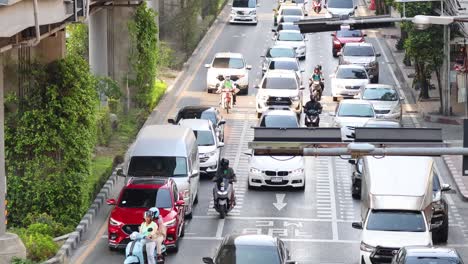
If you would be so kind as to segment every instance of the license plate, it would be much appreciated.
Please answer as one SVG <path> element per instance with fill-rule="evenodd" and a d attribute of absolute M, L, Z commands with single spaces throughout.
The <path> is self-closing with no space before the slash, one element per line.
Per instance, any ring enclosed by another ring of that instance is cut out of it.
<path fill-rule="evenodd" d="M 271 180 L 273 182 L 282 182 L 283 180 L 283 178 L 281 177 L 272 177 Z"/>

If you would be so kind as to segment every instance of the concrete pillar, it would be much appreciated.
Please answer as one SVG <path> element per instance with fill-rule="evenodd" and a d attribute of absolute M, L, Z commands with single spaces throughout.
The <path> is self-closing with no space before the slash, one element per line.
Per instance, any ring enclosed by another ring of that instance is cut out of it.
<path fill-rule="evenodd" d="M 32 48 L 32 54 L 40 63 L 47 64 L 57 60 L 65 57 L 66 53 L 66 38 L 65 31 L 60 31 L 55 34 L 42 40 L 37 46 Z"/>
<path fill-rule="evenodd" d="M 103 9 L 91 14 L 89 18 L 89 60 L 91 71 L 93 74 L 101 76 L 108 76 L 108 55 L 107 50 L 108 45 L 107 36 L 107 30 L 108 26 L 107 21 L 108 10 L 104 9 Z"/>
<path fill-rule="evenodd" d="M 18 236 L 14 234 L 10 233 L 6 233 L 6 228 L 4 215 L 5 207 L 5 198 L 7 189 L 6 186 L 5 158 L 4 133 L 4 94 L 3 57 L 0 53 L 0 264 L 5 264 L 10 263 L 12 257 L 17 257 L 26 258 L 26 249 L 24 245 Z"/>

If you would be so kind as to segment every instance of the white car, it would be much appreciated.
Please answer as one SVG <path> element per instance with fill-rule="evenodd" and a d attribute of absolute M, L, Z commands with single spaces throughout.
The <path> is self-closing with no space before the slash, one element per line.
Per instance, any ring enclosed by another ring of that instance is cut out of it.
<path fill-rule="evenodd" d="M 357 65 L 339 65 L 336 70 L 334 74 L 330 76 L 331 78 L 331 86 L 333 101 L 337 101 L 337 98 L 342 97 L 348 97 L 352 98 L 358 96 L 360 92 L 365 85 L 369 84 L 369 76 L 366 70 L 363 66 Z"/>
<path fill-rule="evenodd" d="M 256 0 L 234 0 L 232 4 L 232 6 L 229 23 L 245 23 L 256 24 L 258 23 L 257 10 L 258 5 Z"/>
<path fill-rule="evenodd" d="M 325 7 L 327 12 L 325 16 L 326 18 L 339 17 L 343 17 L 354 16 L 355 12 L 357 8 L 355 5 L 353 0 L 328 0 L 326 6 L 323 7 Z"/>
<path fill-rule="evenodd" d="M 372 103 L 377 117 L 388 120 L 401 120 L 402 114 L 402 106 L 401 102 L 402 98 L 400 98 L 399 94 L 395 88 L 391 85 L 379 84 L 368 84 L 361 93 L 361 99 L 366 100 Z"/>
<path fill-rule="evenodd" d="M 288 4 L 285 3 L 281 4 L 277 14 L 278 14 L 274 22 L 275 27 L 277 24 L 282 22 L 282 17 L 285 16 L 290 16 L 299 17 L 302 19 L 305 15 L 305 13 L 303 7 L 296 4 Z"/>
<path fill-rule="evenodd" d="M 279 45 L 288 46 L 294 48 L 296 52 L 296 57 L 300 58 L 301 59 L 305 59 L 306 55 L 306 41 L 303 35 L 300 31 L 296 30 L 282 30 L 277 33 L 274 38 L 275 42 L 275 45 Z"/>
<path fill-rule="evenodd" d="M 202 119 L 183 119 L 179 121 L 179 125 L 190 128 L 194 131 L 197 141 L 199 154 L 200 168 L 201 172 L 212 174 L 217 172 L 220 159 L 221 155 L 221 148 L 224 147 L 224 143 L 219 141 L 215 129 L 212 124 L 211 121 Z"/>
<path fill-rule="evenodd" d="M 263 70 L 263 76 L 267 71 L 276 70 L 290 70 L 295 71 L 298 77 L 301 81 L 300 83 L 302 86 L 303 82 L 303 76 L 304 69 L 301 69 L 299 65 L 299 61 L 295 58 L 272 58 L 270 61 L 269 65 L 264 69 Z"/>
<path fill-rule="evenodd" d="M 255 152 L 244 153 L 250 156 L 249 161 L 248 186 L 249 190 L 253 187 L 272 186 L 283 187 L 288 186 L 303 189 L 305 188 L 305 167 L 304 158 L 301 156 L 275 156 L 255 155 Z"/>
<path fill-rule="evenodd" d="M 247 94 L 249 86 L 249 71 L 252 67 L 251 65 L 247 65 L 241 53 L 237 53 L 223 52 L 221 53 L 216 53 L 213 60 L 210 64 L 205 64 L 205 67 L 208 68 L 207 73 L 207 88 L 209 93 L 217 90 L 216 86 L 220 81 L 216 78 L 221 75 L 224 76 L 230 75 L 232 80 L 236 82 L 240 87 L 240 94 Z"/>
<path fill-rule="evenodd" d="M 337 107 L 333 124 L 334 127 L 340 127 L 342 132 L 342 139 L 348 141 L 353 140 L 355 127 L 364 127 L 366 123 L 370 120 L 376 117 L 372 104 L 370 102 L 363 100 L 358 100 L 346 99 L 341 101 Z"/>
<path fill-rule="evenodd" d="M 274 106 L 280 106 L 287 107 L 299 115 L 301 114 L 303 105 L 302 106 L 303 93 L 304 87 L 300 85 L 300 80 L 294 71 L 286 70 L 271 70 L 266 73 L 259 86 L 254 87 L 259 89 L 256 98 L 256 106 L 257 116 L 260 117 L 262 113 Z"/>

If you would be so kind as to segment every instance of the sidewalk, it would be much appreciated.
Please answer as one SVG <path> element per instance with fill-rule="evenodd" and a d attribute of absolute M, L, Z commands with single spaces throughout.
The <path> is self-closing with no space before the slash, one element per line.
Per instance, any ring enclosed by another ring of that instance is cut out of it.
<path fill-rule="evenodd" d="M 448 142 L 450 146 L 462 146 L 463 132 L 462 119 L 459 117 L 447 117 L 437 114 L 440 105 L 439 98 L 439 92 L 436 84 L 436 89 L 429 90 L 430 99 L 424 100 L 418 100 L 419 92 L 412 88 L 413 78 L 415 70 L 413 66 L 407 66 L 403 64 L 404 55 L 404 51 L 398 51 L 395 46 L 400 36 L 400 32 L 399 28 L 387 28 L 381 30 L 381 34 L 388 49 L 390 54 L 393 58 L 396 68 L 396 75 L 402 77 L 401 79 L 405 81 L 402 88 L 411 101 L 405 103 L 414 103 L 415 111 L 411 112 L 406 111 L 407 114 L 417 114 L 419 118 L 422 127 L 438 128 L 442 128 L 444 141 Z M 463 177 L 461 172 L 462 164 L 462 156 L 442 156 L 463 199 L 468 201 L 468 177 Z M 438 84 L 434 75 L 430 83 Z"/>

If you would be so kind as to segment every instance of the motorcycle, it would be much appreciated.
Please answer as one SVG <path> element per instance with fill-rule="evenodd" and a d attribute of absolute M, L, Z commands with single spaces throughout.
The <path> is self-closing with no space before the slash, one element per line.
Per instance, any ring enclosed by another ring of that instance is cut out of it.
<path fill-rule="evenodd" d="M 305 112 L 305 123 L 306 127 L 319 127 L 319 123 L 320 121 L 319 117 L 320 111 L 318 111 L 314 109 L 310 109 Z"/>
<path fill-rule="evenodd" d="M 224 77 L 222 76 L 218 76 L 219 83 L 216 86 L 217 90 L 216 93 L 221 94 L 220 103 L 221 107 L 225 109 L 227 114 L 228 112 L 229 114 L 229 110 L 233 108 L 233 98 L 234 94 L 236 94 L 241 90 L 238 88 L 238 84 L 233 81 L 234 88 L 233 90 L 226 88 L 219 88 L 223 85 Z"/>
<path fill-rule="evenodd" d="M 313 10 L 317 13 L 315 14 L 319 14 L 321 11 L 322 7 L 321 0 L 314 0 L 313 3 Z"/>
<path fill-rule="evenodd" d="M 233 191 L 233 186 L 232 181 L 225 177 L 217 180 L 216 181 L 213 190 L 214 208 L 220 215 L 220 219 L 224 219 L 228 212 L 230 212 L 234 207 Z"/>
<path fill-rule="evenodd" d="M 310 91 L 313 96 L 314 94 L 314 98 L 318 101 L 322 100 L 321 99 L 322 93 L 322 88 L 320 84 L 320 81 L 314 80 L 311 85 L 311 91 Z"/>
<path fill-rule="evenodd" d="M 146 263 L 147 257 L 145 251 L 145 247 L 147 236 L 152 231 L 152 227 L 148 229 L 148 234 L 141 234 L 137 232 L 133 232 L 130 236 L 131 242 L 128 243 L 126 247 L 124 264 L 142 264 Z M 165 264 L 165 256 L 167 255 L 167 251 L 166 247 L 163 242 L 161 250 L 162 256 L 160 260 L 155 254 L 155 259 L 156 263 L 161 264 Z"/>

